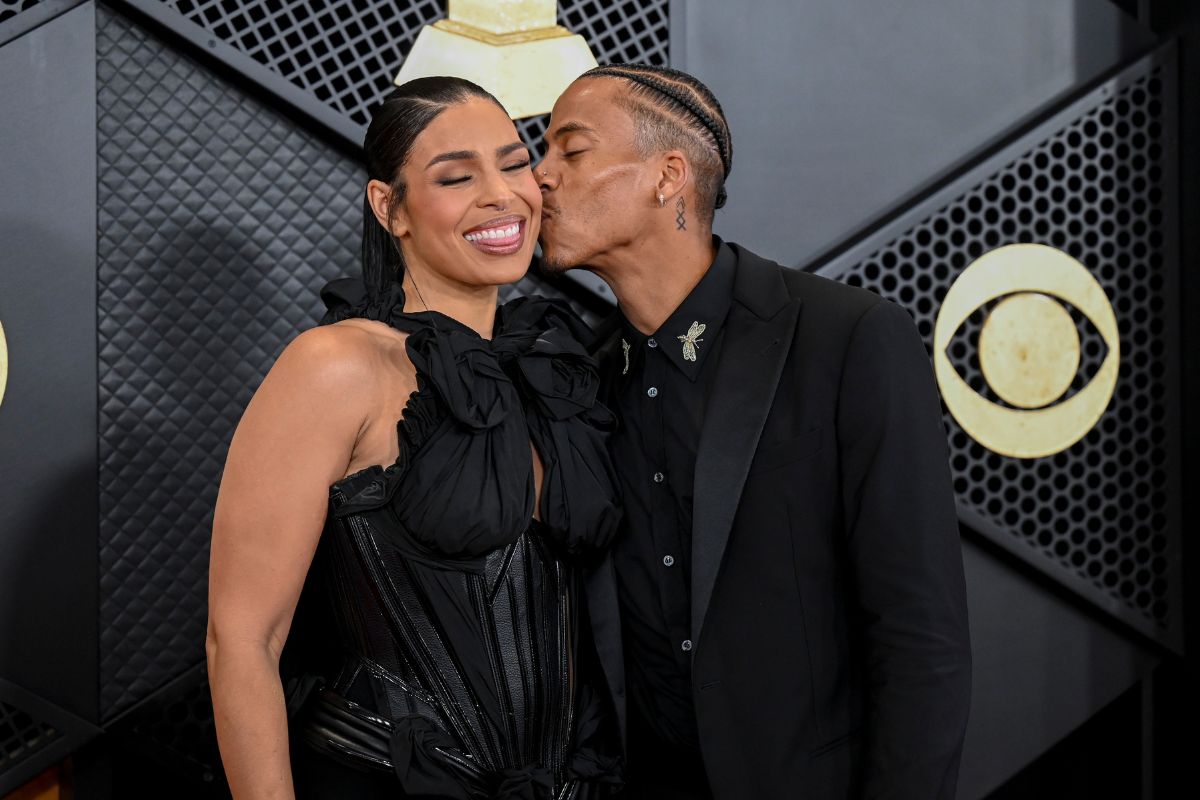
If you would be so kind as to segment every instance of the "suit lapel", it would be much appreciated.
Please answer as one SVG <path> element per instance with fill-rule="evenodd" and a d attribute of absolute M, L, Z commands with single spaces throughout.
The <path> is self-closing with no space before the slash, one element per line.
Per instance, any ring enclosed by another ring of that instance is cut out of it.
<path fill-rule="evenodd" d="M 624 681 L 624 667 L 620 617 L 613 560 L 610 552 L 598 565 L 585 574 L 585 591 L 590 625 L 596 650 L 614 707 L 620 732 L 622 752 L 626 750 L 626 711 Z"/>
<path fill-rule="evenodd" d="M 610 552 L 592 569 L 585 573 L 585 592 L 590 624 L 597 654 L 617 717 L 623 754 L 626 745 L 624 665 L 619 604 L 613 560 Z M 620 314 L 612 313 L 599 327 L 588 347 L 589 353 L 597 360 L 601 387 L 600 400 L 611 408 L 620 366 Z"/>
<path fill-rule="evenodd" d="M 800 300 L 790 298 L 777 266 L 735 247 L 738 263 L 734 303 L 730 310 L 715 381 L 707 407 L 698 448 L 694 482 L 691 599 L 691 630 L 693 638 L 699 640 L 743 487 L 795 333 Z"/>

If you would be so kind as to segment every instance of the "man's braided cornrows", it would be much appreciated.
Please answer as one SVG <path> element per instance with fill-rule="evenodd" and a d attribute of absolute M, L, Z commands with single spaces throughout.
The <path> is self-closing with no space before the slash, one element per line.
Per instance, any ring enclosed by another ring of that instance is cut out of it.
<path fill-rule="evenodd" d="M 617 64 L 597 67 L 585 73 L 582 77 L 607 77 L 622 78 L 633 84 L 633 92 L 638 98 L 671 114 L 687 128 L 696 133 L 713 148 L 721 162 L 722 178 L 712 201 L 714 209 L 722 207 L 727 199 L 723 183 L 730 173 L 732 162 L 732 142 L 727 122 L 720 104 L 707 86 L 693 76 L 671 68 L 647 65 Z"/>

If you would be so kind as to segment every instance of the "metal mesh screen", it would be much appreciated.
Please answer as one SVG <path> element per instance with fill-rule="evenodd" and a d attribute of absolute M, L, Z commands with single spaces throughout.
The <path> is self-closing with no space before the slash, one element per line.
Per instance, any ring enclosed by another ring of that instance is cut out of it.
<path fill-rule="evenodd" d="M 386 92 L 422 26 L 445 16 L 442 0 L 416 0 L 404 3 L 363 3 L 350 0 L 323 2 L 284 0 L 163 0 L 164 4 L 239 50 L 361 125 L 369 122 L 369 110 Z"/>
<path fill-rule="evenodd" d="M 668 2 L 664 0 L 651 0 L 647 2 L 604 2 L 600 0 L 559 2 L 559 24 L 585 37 L 599 64 L 622 63 L 644 63 L 663 66 L 669 65 L 669 29 Z M 522 138 L 539 156 L 544 155 L 543 137 L 549 120 L 548 114 L 517 121 L 517 126 Z"/>
<path fill-rule="evenodd" d="M 41 0 L 0 0 L 0 23 L 14 17 L 21 12 L 29 9 L 39 4 Z"/>
<path fill-rule="evenodd" d="M 1165 637 L 1176 624 L 1178 585 L 1174 585 L 1172 555 L 1179 546 L 1172 516 L 1170 416 L 1169 283 L 1172 269 L 1166 172 L 1173 169 L 1169 144 L 1172 67 L 1158 61 L 1136 67 L 1111 88 L 1100 90 L 1083 113 L 1048 126 L 1042 139 L 896 234 L 890 231 L 863 257 L 822 270 L 899 302 L 912 313 L 930 349 L 938 307 L 951 283 L 971 261 L 1001 245 L 1022 242 L 1043 243 L 1064 251 L 1084 264 L 1102 285 L 1114 308 L 1120 331 L 1120 371 L 1115 393 L 1106 413 L 1085 438 L 1062 453 L 1033 461 L 1003 457 L 979 445 L 946 413 L 955 489 L 960 507 L 984 523 L 982 530 L 1153 636 Z M 953 365 L 973 389 L 998 402 L 980 372 L 977 343 L 989 306 L 975 312 L 958 330 L 947 351 Z M 1072 310 L 1081 337 L 1081 366 L 1067 397 L 1087 384 L 1108 352 L 1101 337 L 1083 315 Z"/>
<path fill-rule="evenodd" d="M 97 23 L 99 260 L 101 672 L 101 715 L 108 718 L 203 659 L 208 544 L 212 508 L 229 438 L 246 402 L 287 340 L 320 318 L 319 287 L 328 279 L 357 273 L 363 175 L 358 164 L 129 21 L 100 6 Z M 504 298 L 529 292 L 562 296 L 531 277 L 504 292 Z"/>
<path fill-rule="evenodd" d="M 61 735 L 55 728 L 34 718 L 26 712 L 5 702 L 0 702 L 0 776 L 47 746 Z"/>
<path fill-rule="evenodd" d="M 360 125 L 367 125 L 372 107 L 384 96 L 423 26 L 446 16 L 444 0 L 416 0 L 406 3 L 360 3 L 349 0 L 290 2 L 284 0 L 162 0 L 165 5 Z M 623 62 L 668 63 L 668 0 L 601 2 L 597 0 L 569 0 L 559 3 L 559 23 L 584 36 L 600 63 Z M 545 123 L 533 120 L 523 121 L 520 127 L 529 141 L 535 141 Z"/>
<path fill-rule="evenodd" d="M 229 798 L 230 794 L 218 749 L 211 697 L 205 675 L 199 672 L 189 675 L 145 701 L 109 728 L 108 735 L 113 761 L 113 797 Z"/>

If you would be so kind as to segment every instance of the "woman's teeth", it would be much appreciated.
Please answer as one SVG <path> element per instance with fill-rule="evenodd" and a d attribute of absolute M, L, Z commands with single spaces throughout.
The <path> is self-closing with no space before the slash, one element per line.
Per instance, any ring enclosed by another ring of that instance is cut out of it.
<path fill-rule="evenodd" d="M 474 242 L 484 242 L 502 244 L 515 239 L 520 235 L 520 224 L 514 224 L 501 228 L 487 229 L 465 234 L 464 237 L 467 241 Z"/>

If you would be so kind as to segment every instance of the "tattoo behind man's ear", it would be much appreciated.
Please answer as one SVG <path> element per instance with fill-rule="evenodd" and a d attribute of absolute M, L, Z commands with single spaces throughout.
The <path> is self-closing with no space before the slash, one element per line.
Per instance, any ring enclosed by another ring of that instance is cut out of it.
<path fill-rule="evenodd" d="M 684 197 L 680 196 L 678 199 L 676 204 L 677 216 L 677 231 L 686 231 L 686 222 L 685 213 L 686 205 Z"/>

